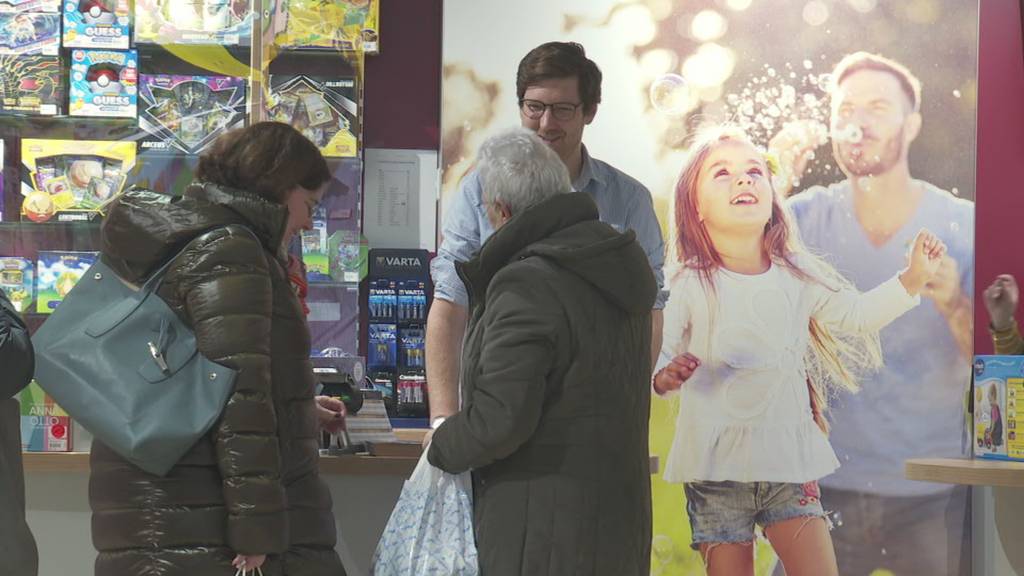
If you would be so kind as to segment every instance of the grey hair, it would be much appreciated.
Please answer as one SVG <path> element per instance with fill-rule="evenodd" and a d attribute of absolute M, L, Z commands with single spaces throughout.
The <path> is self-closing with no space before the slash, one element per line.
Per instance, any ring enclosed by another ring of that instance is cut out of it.
<path fill-rule="evenodd" d="M 482 144 L 478 154 L 478 169 L 482 187 L 482 193 L 484 204 L 502 203 L 515 215 L 557 194 L 571 192 L 572 187 L 568 172 L 563 162 L 536 134 L 527 129 L 518 127 L 503 131 L 489 138 Z"/>

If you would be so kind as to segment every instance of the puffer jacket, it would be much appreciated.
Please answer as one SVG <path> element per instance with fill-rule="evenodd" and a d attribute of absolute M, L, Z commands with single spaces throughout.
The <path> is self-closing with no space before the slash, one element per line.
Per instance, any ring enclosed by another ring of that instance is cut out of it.
<path fill-rule="evenodd" d="M 632 231 L 622 234 L 598 220 L 598 209 L 588 194 L 559 194 L 524 211 L 495 232 L 472 261 L 456 265 L 470 295 L 471 317 L 463 350 L 462 411 L 445 421 L 435 433 L 427 456 L 432 464 L 453 474 L 473 469 L 475 529 L 482 576 L 647 576 L 650 570 L 651 508 L 648 426 L 650 399 L 651 312 L 657 288 L 649 262 Z"/>
<path fill-rule="evenodd" d="M 334 550 L 336 539 L 331 496 L 318 474 L 318 428 L 314 400 L 314 381 L 309 358 L 310 338 L 302 309 L 287 279 L 281 246 L 287 220 L 287 208 L 240 191 L 199 184 L 190 187 L 183 198 L 131 189 L 111 207 L 102 228 L 102 258 L 125 280 L 138 284 L 186 247 L 169 269 L 157 294 L 194 330 L 201 354 L 238 372 L 235 388 L 218 422 L 165 477 L 152 476 L 131 465 L 101 443 L 93 442 L 89 491 L 94 544 L 99 552 L 95 568 L 96 576 L 222 576 L 236 573 L 230 565 L 236 553 L 269 555 L 262 572 L 266 576 L 335 576 L 345 573 Z"/>
<path fill-rule="evenodd" d="M 29 384 L 34 371 L 34 353 L 27 328 L 4 293 L 0 290 L 0 561 L 3 567 L 0 571 L 7 576 L 36 576 L 38 569 L 38 553 L 36 544 L 25 518 L 25 499 L 20 430 L 20 415 L 19 402 L 13 397 Z"/>

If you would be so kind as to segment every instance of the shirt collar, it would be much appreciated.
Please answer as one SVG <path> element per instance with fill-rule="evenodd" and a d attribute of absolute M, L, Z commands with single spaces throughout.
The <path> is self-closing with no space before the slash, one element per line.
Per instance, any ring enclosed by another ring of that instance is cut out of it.
<path fill-rule="evenodd" d="M 582 169 L 580 175 L 572 184 L 575 191 L 584 191 L 591 181 L 595 181 L 599 184 L 603 184 L 604 181 L 599 172 L 599 167 L 589 153 L 585 145 L 581 145 L 582 159 Z"/>

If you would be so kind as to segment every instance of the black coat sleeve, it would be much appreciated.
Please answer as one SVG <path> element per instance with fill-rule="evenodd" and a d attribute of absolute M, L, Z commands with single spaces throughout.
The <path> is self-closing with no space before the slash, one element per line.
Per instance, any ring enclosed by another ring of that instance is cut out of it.
<path fill-rule="evenodd" d="M 34 373 L 34 353 L 27 327 L 17 313 L 4 293 L 0 290 L 0 400 L 12 397 L 28 385 Z"/>

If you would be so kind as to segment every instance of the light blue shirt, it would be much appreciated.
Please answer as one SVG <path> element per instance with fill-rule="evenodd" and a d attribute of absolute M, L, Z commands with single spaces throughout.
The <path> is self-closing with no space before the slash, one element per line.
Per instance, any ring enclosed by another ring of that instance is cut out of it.
<path fill-rule="evenodd" d="M 890 496 L 921 496 L 950 490 L 943 485 L 905 480 L 904 461 L 914 457 L 955 457 L 962 453 L 963 403 L 971 379 L 971 363 L 963 358 L 946 320 L 930 299 L 923 298 L 921 304 L 880 331 L 884 366 L 878 373 L 863 375 L 860 392 L 853 394 L 843 393 L 832 401 L 830 417 L 833 427 L 830 437 L 841 467 L 821 482 L 825 487 Z M 907 247 L 921 228 L 928 228 L 947 245 L 949 256 L 958 263 L 961 292 L 973 300 L 974 268 L 974 205 L 928 183 L 918 181 L 926 190 L 916 214 L 887 242 L 878 248 L 870 242 L 855 215 L 852 192 L 848 180 L 827 188 L 815 187 L 793 197 L 789 203 L 805 245 L 828 260 L 862 292 L 875 287 L 906 266 Z"/>
<path fill-rule="evenodd" d="M 579 178 L 573 184 L 574 190 L 590 194 L 597 204 L 601 220 L 609 224 L 619 231 L 634 230 L 639 243 L 645 251 L 656 276 L 659 292 L 654 308 L 663 309 L 668 296 L 664 283 L 664 244 L 659 223 L 654 212 L 651 194 L 641 183 L 606 163 L 591 157 L 583 148 L 583 167 Z M 478 174 L 475 170 L 466 175 L 446 210 L 442 244 L 431 264 L 431 272 L 435 297 L 464 306 L 468 306 L 468 297 L 465 287 L 455 271 L 454 262 L 470 260 L 494 231 L 487 217 L 482 198 L 482 186 Z"/>

